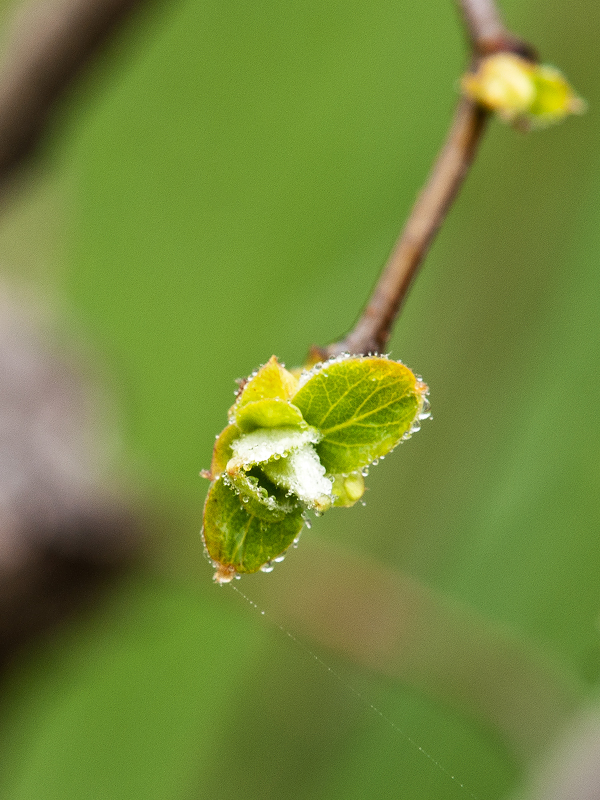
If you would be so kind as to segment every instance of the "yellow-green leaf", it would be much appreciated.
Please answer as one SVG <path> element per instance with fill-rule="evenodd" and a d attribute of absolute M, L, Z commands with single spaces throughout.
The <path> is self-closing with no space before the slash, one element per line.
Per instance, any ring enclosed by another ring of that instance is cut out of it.
<path fill-rule="evenodd" d="M 214 480 L 220 476 L 226 469 L 228 461 L 232 458 L 233 454 L 231 447 L 232 442 L 241 435 L 241 431 L 234 425 L 228 425 L 219 435 L 216 440 L 213 451 L 210 470 L 208 472 L 204 471 L 201 476 Z"/>
<path fill-rule="evenodd" d="M 240 409 L 247 404 L 269 398 L 287 401 L 291 398 L 297 389 L 298 383 L 297 379 L 280 364 L 274 355 L 270 360 L 255 373 L 248 378 L 237 397 L 236 401 L 229 411 L 229 421 L 234 424 L 237 420 L 237 414 Z"/>
<path fill-rule="evenodd" d="M 293 399 L 307 423 L 317 429 L 321 437 L 316 449 L 322 463 L 329 474 L 350 473 L 367 466 L 390 451 L 407 435 L 423 411 L 427 387 L 403 364 L 381 357 L 338 359 L 312 371 L 301 383 L 301 387 Z"/>
<path fill-rule="evenodd" d="M 307 427 L 298 408 L 287 401 L 276 398 L 267 398 L 246 403 L 236 410 L 235 416 L 237 424 L 242 431 L 249 432 L 262 427 L 268 428 L 297 426 L 301 428 Z"/>
<path fill-rule="evenodd" d="M 211 487 L 205 503 L 204 512 L 203 538 L 206 549 L 217 569 L 215 579 L 222 583 L 230 580 L 237 573 L 252 573 L 258 571 L 272 560 L 281 556 L 293 542 L 300 532 L 304 523 L 300 509 L 296 509 L 286 515 L 280 521 L 271 522 L 248 512 L 239 496 L 221 477 Z"/>

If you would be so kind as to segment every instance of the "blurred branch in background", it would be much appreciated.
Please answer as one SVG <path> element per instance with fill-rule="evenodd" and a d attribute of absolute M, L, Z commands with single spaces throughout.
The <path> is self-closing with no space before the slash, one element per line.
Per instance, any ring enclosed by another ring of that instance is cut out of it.
<path fill-rule="evenodd" d="M 0 548 L 0 667 L 9 659 L 13 650 L 31 635 L 51 626 L 92 598 L 104 582 L 133 561 L 139 546 L 142 531 L 128 502 L 103 488 L 101 476 L 94 470 L 95 453 L 100 450 L 91 402 L 92 388 L 83 371 L 76 368 L 64 353 L 48 345 L 48 332 L 4 292 L 0 296 Z M 57 0 L 49 2 L 30 2 L 19 8 L 5 47 L 4 63 L 0 71 L 0 193 L 4 192 L 11 175 L 36 150 L 46 132 L 56 104 L 87 63 L 130 16 L 141 0 Z"/>
<path fill-rule="evenodd" d="M 35 0 L 24 4 L 18 10 L 6 43 L 4 60 L 0 70 L 0 194 L 11 172 L 34 152 L 46 131 L 53 109 L 71 83 L 80 73 L 82 69 L 103 47 L 137 7 L 143 4 L 142 0 Z"/>
<path fill-rule="evenodd" d="M 0 506 L 0 669 L 10 660 L 11 652 L 29 637 L 53 625 L 93 598 L 106 581 L 132 563 L 140 545 L 141 530 L 127 501 L 103 486 L 106 467 L 102 458 L 101 437 L 106 434 L 98 423 L 98 399 L 90 381 L 83 378 L 85 371 L 48 343 L 48 331 L 2 290 L 0 294 Z"/>
<path fill-rule="evenodd" d="M 516 795 L 512 800 L 597 800 L 599 796 L 600 782 L 600 708 L 596 705 L 584 705 L 537 769 L 533 773 L 524 790 Z"/>

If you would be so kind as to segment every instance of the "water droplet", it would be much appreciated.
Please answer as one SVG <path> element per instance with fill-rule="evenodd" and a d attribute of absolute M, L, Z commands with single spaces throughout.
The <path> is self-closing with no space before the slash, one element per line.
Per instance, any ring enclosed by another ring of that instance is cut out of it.
<path fill-rule="evenodd" d="M 245 496 L 242 497 L 242 501 L 243 503 L 247 503 L 249 502 L 249 498 Z"/>
<path fill-rule="evenodd" d="M 273 562 L 278 563 L 280 563 L 284 561 L 285 557 L 285 553 L 273 559 Z"/>
<path fill-rule="evenodd" d="M 424 397 L 421 409 L 418 416 L 419 419 L 422 420 L 430 418 L 431 414 L 429 398 Z"/>
<path fill-rule="evenodd" d="M 269 561 L 264 564 L 260 567 L 260 571 L 265 573 L 269 573 L 273 571 L 274 568 L 272 563 Z"/>
<path fill-rule="evenodd" d="M 306 525 L 307 529 L 311 529 L 312 525 L 310 519 L 306 518 L 304 520 L 304 524 Z"/>
<path fill-rule="evenodd" d="M 364 477 L 367 477 L 369 473 L 369 469 L 368 467 L 364 467 L 361 471 L 361 475 Z"/>
<path fill-rule="evenodd" d="M 378 460 L 377 458 L 373 460 L 372 464 L 373 466 L 377 466 L 379 462 L 379 458 Z"/>
<path fill-rule="evenodd" d="M 385 456 L 383 456 L 383 455 L 379 457 L 379 460 L 382 461 L 384 460 Z"/>
<path fill-rule="evenodd" d="M 362 501 L 362 499 L 360 502 L 361 506 L 366 507 L 366 501 Z"/>

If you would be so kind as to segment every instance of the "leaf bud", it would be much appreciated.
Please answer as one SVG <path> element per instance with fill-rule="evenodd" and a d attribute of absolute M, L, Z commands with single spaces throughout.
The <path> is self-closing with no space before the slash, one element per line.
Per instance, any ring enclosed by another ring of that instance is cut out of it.
<path fill-rule="evenodd" d="M 551 66 L 535 64 L 513 53 L 496 53 L 481 60 L 474 72 L 467 73 L 462 79 L 461 86 L 463 93 L 498 115 L 501 119 L 522 129 L 541 128 L 560 121 L 570 114 L 579 114 L 585 112 L 586 104 L 574 91 L 560 71 Z"/>

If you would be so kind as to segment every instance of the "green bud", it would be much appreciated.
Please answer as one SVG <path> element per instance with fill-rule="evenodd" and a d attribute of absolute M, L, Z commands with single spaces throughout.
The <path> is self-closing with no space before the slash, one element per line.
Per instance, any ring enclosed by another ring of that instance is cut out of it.
<path fill-rule="evenodd" d="M 351 357 L 343 356 L 301 372 L 298 378 L 283 367 L 275 357 L 243 383 L 229 415 L 230 423 L 216 439 L 210 471 L 200 473 L 212 481 L 205 505 L 203 535 L 206 550 L 216 569 L 215 580 L 223 584 L 243 572 L 270 571 L 273 560 L 280 560 L 290 544 L 298 538 L 308 510 L 320 515 L 332 506 L 350 507 L 363 496 L 365 471 L 418 428 L 420 420 L 428 416 L 427 387 L 406 366 L 383 357 Z"/>
<path fill-rule="evenodd" d="M 571 114 L 579 114 L 585 112 L 586 104 L 574 91 L 560 71 L 547 65 L 535 64 L 513 53 L 498 53 L 482 59 L 478 65 L 476 71 L 463 76 L 461 87 L 464 93 L 498 115 L 504 121 L 525 129 L 540 128 L 559 121 Z"/>
<path fill-rule="evenodd" d="M 334 499 L 334 505 L 338 507 L 352 507 L 363 495 L 365 490 L 364 479 L 360 472 L 356 472 L 349 475 L 336 475 L 334 479 L 332 492 Z"/>

